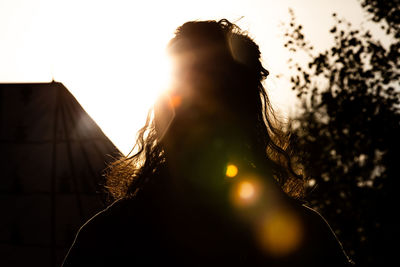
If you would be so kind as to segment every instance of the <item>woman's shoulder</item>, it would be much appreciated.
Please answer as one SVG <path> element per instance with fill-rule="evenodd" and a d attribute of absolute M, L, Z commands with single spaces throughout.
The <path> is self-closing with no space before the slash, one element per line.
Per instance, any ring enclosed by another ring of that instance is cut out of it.
<path fill-rule="evenodd" d="M 146 209 L 139 204 L 140 199 L 118 199 L 96 214 L 83 224 L 78 231 L 64 261 L 63 266 L 80 266 L 85 264 L 103 266 L 107 259 L 112 258 L 113 254 L 123 252 L 123 250 L 114 248 L 120 247 L 125 248 L 129 246 L 133 250 L 138 237 L 134 237 L 136 230 L 145 224 L 141 223 L 143 217 L 142 210 Z"/>
<path fill-rule="evenodd" d="M 340 241 L 330 225 L 321 213 L 307 205 L 305 202 L 297 204 L 299 212 L 300 212 L 304 227 L 304 235 L 306 240 L 304 245 L 311 250 L 314 256 L 327 264 L 324 266 L 351 266 L 354 264 L 347 255 Z"/>
<path fill-rule="evenodd" d="M 321 213 L 304 203 L 303 202 L 300 206 L 300 208 L 301 212 L 304 223 L 309 227 L 307 228 L 311 228 L 315 231 L 313 231 L 317 237 L 320 237 L 330 241 L 334 244 L 336 244 L 341 248 L 343 247 L 342 246 L 340 242 L 335 233 L 328 222 Z"/>
<path fill-rule="evenodd" d="M 127 220 L 122 218 L 127 218 L 132 215 L 132 211 L 137 209 L 138 204 L 137 206 L 136 202 L 130 199 L 117 199 L 110 204 L 105 208 L 97 213 L 84 223 L 80 228 L 78 232 L 78 235 L 89 232 L 93 231 L 102 230 L 104 228 L 108 228 L 107 230 L 109 231 L 118 226 L 121 222 Z"/>

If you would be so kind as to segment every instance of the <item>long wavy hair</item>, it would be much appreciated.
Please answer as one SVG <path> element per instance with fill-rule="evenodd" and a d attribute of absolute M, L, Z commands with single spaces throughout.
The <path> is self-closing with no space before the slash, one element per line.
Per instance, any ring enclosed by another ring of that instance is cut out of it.
<path fill-rule="evenodd" d="M 269 73 L 262 65 L 259 47 L 246 32 L 242 31 L 239 27 L 225 19 L 218 21 L 197 21 L 187 22 L 178 28 L 173 39 L 169 43 L 167 48 L 172 55 L 186 49 L 192 49 L 197 46 L 201 46 L 211 42 L 221 42 L 224 51 L 240 69 L 245 77 L 245 84 L 241 83 L 238 94 L 244 95 L 249 103 L 245 105 L 249 110 L 245 112 L 246 120 L 252 123 L 253 149 L 260 149 L 265 157 L 265 162 L 272 171 L 273 177 L 287 195 L 294 198 L 301 198 L 304 193 L 304 179 L 297 165 L 293 163 L 293 155 L 290 142 L 290 134 L 284 130 L 283 124 L 277 120 L 263 84 Z M 161 140 L 156 128 L 154 116 L 154 109 L 149 111 L 145 125 L 138 132 L 135 147 L 126 157 L 122 155 L 109 166 L 106 173 L 106 188 L 110 194 L 112 199 L 129 198 L 135 195 L 148 181 L 156 180 L 158 176 L 162 175 L 168 163 Z"/>

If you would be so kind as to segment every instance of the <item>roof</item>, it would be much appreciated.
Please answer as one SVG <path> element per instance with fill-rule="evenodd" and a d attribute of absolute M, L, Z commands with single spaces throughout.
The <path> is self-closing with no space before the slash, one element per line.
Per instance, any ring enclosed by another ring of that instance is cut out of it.
<path fill-rule="evenodd" d="M 50 83 L 40 83 L 0 84 L 0 149 L 2 153 L 1 167 L 0 192 L 3 214 L 0 224 L 0 250 L 5 256 L 0 257 L 0 266 L 53 266 L 60 263 L 72 241 L 75 234 L 81 224 L 105 206 L 105 195 L 101 185 L 104 179 L 102 175 L 109 162 L 120 153 L 110 140 L 106 137 L 99 127 L 62 83 L 52 82 Z"/>

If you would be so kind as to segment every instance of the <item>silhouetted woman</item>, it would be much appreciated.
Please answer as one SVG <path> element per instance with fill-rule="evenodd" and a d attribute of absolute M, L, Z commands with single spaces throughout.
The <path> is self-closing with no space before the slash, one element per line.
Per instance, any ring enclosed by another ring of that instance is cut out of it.
<path fill-rule="evenodd" d="M 64 262 L 64 266 L 132 266 L 151 265 L 192 266 L 347 266 L 349 261 L 336 237 L 326 222 L 319 214 L 303 205 L 299 200 L 303 192 L 303 180 L 292 167 L 287 138 L 276 125 L 272 110 L 262 82 L 268 75 L 268 71 L 261 66 L 259 47 L 235 25 L 226 20 L 189 22 L 178 28 L 175 36 L 169 43 L 168 50 L 174 64 L 170 89 L 159 99 L 138 136 L 136 153 L 129 157 L 123 157 L 111 166 L 107 178 L 107 188 L 116 201 L 85 224 L 80 230 Z M 157 79 L 157 66 L 153 79 Z"/>

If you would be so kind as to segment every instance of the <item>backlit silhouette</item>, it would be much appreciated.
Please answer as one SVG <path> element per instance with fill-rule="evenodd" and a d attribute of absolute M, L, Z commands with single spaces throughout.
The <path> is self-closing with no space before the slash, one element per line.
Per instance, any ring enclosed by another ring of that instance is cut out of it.
<path fill-rule="evenodd" d="M 82 227 L 65 261 L 65 266 L 89 265 L 101 266 L 140 265 L 231 266 L 345 266 L 349 262 L 340 245 L 329 226 L 319 214 L 301 204 L 299 199 L 303 192 L 303 179 L 292 166 L 287 138 L 278 127 L 262 82 L 268 75 L 268 71 L 261 66 L 259 49 L 254 41 L 228 20 L 189 22 L 179 27 L 167 48 L 173 62 L 172 82 L 169 90 L 157 101 L 137 139 L 137 152 L 129 157 L 122 157 L 109 168 L 107 186 L 113 198 L 117 199 L 111 206 L 93 218 Z"/>

